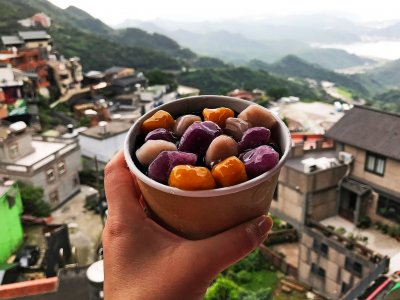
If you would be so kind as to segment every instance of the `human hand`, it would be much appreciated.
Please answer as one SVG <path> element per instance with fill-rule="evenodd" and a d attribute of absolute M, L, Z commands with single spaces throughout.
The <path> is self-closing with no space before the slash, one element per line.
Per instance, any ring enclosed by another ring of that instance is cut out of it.
<path fill-rule="evenodd" d="M 222 271 L 245 256 L 263 242 L 272 226 L 272 220 L 266 216 L 262 216 L 212 237 L 203 240 L 193 241 L 179 237 L 163 228 L 146 215 L 143 208 L 143 199 L 135 178 L 128 169 L 121 150 L 107 165 L 105 171 L 105 190 L 108 203 L 108 217 L 103 234 L 104 271 L 105 279 L 104 285 L 105 299 L 110 300 L 175 299 L 173 300 L 201 299 L 214 278 Z"/>

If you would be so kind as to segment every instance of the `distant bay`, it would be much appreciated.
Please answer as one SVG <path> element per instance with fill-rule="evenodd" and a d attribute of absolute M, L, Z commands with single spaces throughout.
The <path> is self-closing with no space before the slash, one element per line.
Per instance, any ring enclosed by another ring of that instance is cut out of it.
<path fill-rule="evenodd" d="M 382 40 L 378 41 L 366 41 L 354 43 L 344 44 L 315 44 L 311 46 L 318 48 L 330 48 L 341 49 L 353 54 L 357 55 L 371 58 L 380 59 L 393 60 L 400 59 L 400 40 L 395 41 L 391 40 Z"/>

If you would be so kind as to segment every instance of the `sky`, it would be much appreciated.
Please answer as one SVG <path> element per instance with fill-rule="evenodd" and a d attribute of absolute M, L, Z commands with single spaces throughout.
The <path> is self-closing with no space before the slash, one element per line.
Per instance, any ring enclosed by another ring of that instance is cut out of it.
<path fill-rule="evenodd" d="M 128 19 L 147 21 L 158 19 L 162 19 L 182 21 L 197 21 L 229 19 L 274 15 L 280 16 L 327 12 L 343 13 L 356 19 L 362 21 L 380 21 L 400 18 L 400 0 L 278 0 L 200 0 L 194 1 L 184 0 L 146 0 L 142 1 L 128 0 L 51 0 L 49 1 L 65 9 L 68 5 L 73 5 L 82 9 L 99 19 L 110 25 L 117 25 Z"/>

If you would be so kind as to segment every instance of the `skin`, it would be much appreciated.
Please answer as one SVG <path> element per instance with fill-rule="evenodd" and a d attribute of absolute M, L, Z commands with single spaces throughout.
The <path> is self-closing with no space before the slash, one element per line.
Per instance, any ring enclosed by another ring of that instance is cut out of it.
<path fill-rule="evenodd" d="M 105 190 L 108 203 L 108 217 L 103 234 L 105 280 L 104 285 L 105 299 L 121 300 L 164 299 L 202 299 L 208 287 L 212 281 L 220 272 L 241 259 L 256 248 L 266 239 L 268 232 L 272 226 L 272 220 L 266 216 L 262 216 L 212 237 L 197 241 L 186 240 L 164 229 L 147 216 L 144 210 L 144 202 L 135 178 L 131 174 L 125 162 L 123 153 L 119 152 L 109 163 L 105 169 Z"/>

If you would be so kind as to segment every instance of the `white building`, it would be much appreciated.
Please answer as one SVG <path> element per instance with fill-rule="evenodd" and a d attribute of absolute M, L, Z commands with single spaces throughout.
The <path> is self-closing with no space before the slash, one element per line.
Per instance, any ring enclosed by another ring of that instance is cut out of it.
<path fill-rule="evenodd" d="M 82 155 L 85 158 L 84 163 L 87 168 L 95 169 L 94 160 L 96 156 L 99 165 L 99 169 L 103 169 L 107 163 L 117 152 L 123 148 L 125 138 L 131 126 L 130 122 L 118 121 L 107 122 L 101 121 L 99 125 L 88 129 L 79 133 L 79 142 L 81 147 Z"/>
<path fill-rule="evenodd" d="M 0 126 L 0 177 L 18 180 L 34 186 L 43 188 L 45 201 L 48 201 L 52 208 L 56 207 L 80 191 L 80 185 L 78 173 L 81 169 L 81 157 L 79 144 L 77 139 L 62 139 L 39 137 L 33 137 L 31 130 L 27 128 L 23 122 L 17 122 L 8 127 Z"/>

